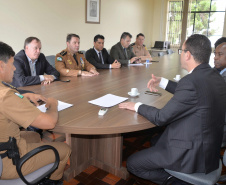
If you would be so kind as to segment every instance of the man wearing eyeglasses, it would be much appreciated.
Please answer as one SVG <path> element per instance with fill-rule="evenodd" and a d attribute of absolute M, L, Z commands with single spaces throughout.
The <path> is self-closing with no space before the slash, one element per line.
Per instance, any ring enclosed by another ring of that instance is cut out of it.
<path fill-rule="evenodd" d="M 158 85 L 174 95 L 162 109 L 140 103 L 127 102 L 119 105 L 120 108 L 135 111 L 149 120 L 149 121 L 157 126 L 167 126 L 165 130 L 155 145 L 155 146 L 136 153 L 129 157 L 127 164 L 128 171 L 140 177 L 154 182 L 161 185 L 170 175 L 163 169 L 167 169 L 188 174 L 195 173 L 203 173 L 207 174 L 219 168 L 219 159 L 222 140 L 226 106 L 226 87 L 224 81 L 217 71 L 212 69 L 208 64 L 211 53 L 211 44 L 208 38 L 203 35 L 196 34 L 191 36 L 184 42 L 182 48 L 178 51 L 181 55 L 181 67 L 188 71 L 188 75 L 184 77 L 177 83 L 166 79 L 162 77 L 157 77 L 152 74 L 152 79 L 148 82 L 147 87 L 154 92 L 158 91 L 157 87 Z M 184 182 L 174 182 L 171 184 L 187 184 Z"/>

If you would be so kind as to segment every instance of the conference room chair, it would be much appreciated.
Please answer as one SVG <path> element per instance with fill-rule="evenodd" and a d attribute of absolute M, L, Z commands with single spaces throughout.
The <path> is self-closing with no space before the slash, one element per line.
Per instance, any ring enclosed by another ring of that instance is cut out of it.
<path fill-rule="evenodd" d="M 222 166 L 222 162 L 223 161 L 219 160 L 219 168 L 214 171 L 207 174 L 203 173 L 199 173 L 187 174 L 170 170 L 166 169 L 164 170 L 171 175 L 168 177 L 162 185 L 168 185 L 169 181 L 173 179 L 174 178 L 178 179 L 191 184 L 198 185 L 221 185 L 217 183 L 220 182 L 226 182 L 226 175 L 221 176 Z M 226 152 L 225 153 L 224 151 L 223 162 L 226 167 Z M 220 184 L 222 185 L 222 183 Z"/>
<path fill-rule="evenodd" d="M 53 147 L 49 145 L 44 145 L 34 149 L 26 154 L 21 158 L 20 158 L 17 146 L 16 146 L 16 139 L 10 137 L 9 141 L 4 143 L 0 143 L 0 151 L 3 151 L 7 149 L 8 156 L 12 157 L 13 162 L 15 162 L 17 172 L 20 178 L 14 179 L 0 180 L 0 185 L 35 185 L 37 184 L 45 178 L 48 178 L 57 168 L 59 164 L 59 160 L 60 160 L 58 151 Z M 53 151 L 55 155 L 55 162 L 42 167 L 35 171 L 25 176 L 22 174 L 21 169 L 24 163 L 30 159 L 32 157 L 38 153 L 45 150 L 53 150 Z M 2 159 L 0 156 L 0 176 L 1 178 L 3 168 Z M 10 144 L 11 148 L 9 149 L 8 147 L 9 142 L 10 143 L 17 147 L 13 147 Z M 11 149 L 14 148 L 14 150 Z M 7 167 L 8 166 L 4 167 L 7 168 Z"/>
<path fill-rule="evenodd" d="M 172 54 L 173 52 L 173 50 L 169 49 L 167 49 L 167 54 Z"/>
<path fill-rule="evenodd" d="M 158 52 L 158 56 L 161 57 L 159 56 L 164 56 L 164 53 L 162 52 Z"/>
<path fill-rule="evenodd" d="M 85 55 L 86 51 L 84 50 L 80 50 L 80 52 L 82 52 L 85 57 Z"/>
<path fill-rule="evenodd" d="M 48 55 L 50 56 L 46 56 L 47 61 L 55 68 L 55 55 Z"/>

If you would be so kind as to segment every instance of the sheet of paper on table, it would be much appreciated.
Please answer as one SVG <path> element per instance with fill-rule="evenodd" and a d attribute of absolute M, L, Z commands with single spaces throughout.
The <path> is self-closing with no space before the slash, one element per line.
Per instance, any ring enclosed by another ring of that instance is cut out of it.
<path fill-rule="evenodd" d="M 89 103 L 103 107 L 111 107 L 116 105 L 128 99 L 129 98 L 117 96 L 112 94 L 107 94 L 99 98 L 89 101 L 88 101 Z"/>
<path fill-rule="evenodd" d="M 128 66 L 143 66 L 143 64 L 141 63 L 137 63 L 139 64 L 128 64 Z"/>
<path fill-rule="evenodd" d="M 73 104 L 69 104 L 58 100 L 58 111 L 60 111 L 70 107 L 74 105 Z M 46 112 L 46 108 L 44 103 L 43 105 L 38 106 L 37 108 L 42 112 Z"/>

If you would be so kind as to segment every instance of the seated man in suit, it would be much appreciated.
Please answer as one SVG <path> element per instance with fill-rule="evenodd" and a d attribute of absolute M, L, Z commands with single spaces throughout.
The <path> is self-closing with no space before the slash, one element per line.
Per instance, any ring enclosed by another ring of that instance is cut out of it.
<path fill-rule="evenodd" d="M 28 37 L 25 41 L 24 46 L 24 50 L 22 50 L 18 53 L 15 56 L 15 60 L 14 64 L 16 68 L 14 72 L 14 76 L 13 78 L 12 85 L 16 87 L 26 86 L 40 84 L 40 83 L 44 84 L 48 84 L 52 82 L 60 76 L 59 72 L 49 64 L 45 57 L 43 53 L 41 53 L 41 42 L 38 38 L 34 37 Z"/>
<path fill-rule="evenodd" d="M 152 60 L 152 58 L 148 50 L 147 49 L 144 44 L 145 36 L 141 33 L 139 33 L 136 38 L 136 42 L 132 44 L 131 45 L 133 49 L 134 54 L 140 58 L 142 59 L 140 60 Z"/>
<path fill-rule="evenodd" d="M 66 40 L 67 48 L 58 53 L 55 58 L 55 64 L 56 68 L 60 73 L 61 76 L 92 76 L 100 74 L 97 72 L 95 67 L 86 60 L 82 52 L 79 52 L 80 41 L 80 37 L 78 35 L 74 34 L 68 34 Z"/>
<path fill-rule="evenodd" d="M 216 41 L 215 46 L 216 47 L 214 53 L 215 54 L 214 61 L 215 66 L 214 68 L 218 71 L 225 81 L 226 83 L 226 38 L 224 37 L 221 38 Z M 222 144 L 222 147 L 225 147 L 226 143 L 226 120 L 225 118 L 224 132 Z"/>
<path fill-rule="evenodd" d="M 226 42 L 224 42 L 222 43 L 216 47 L 215 51 L 214 52 L 214 56 L 215 54 L 214 61 L 215 67 L 219 72 L 220 70 L 220 74 L 224 79 L 226 83 Z"/>
<path fill-rule="evenodd" d="M 22 95 L 15 89 L 11 86 L 5 85 L 12 82 L 13 74 L 15 70 L 14 61 L 14 56 L 15 54 L 12 48 L 6 44 L 0 41 L 0 92 L 1 90 L 0 99 L 0 103 L 3 108 L 0 111 L 0 119 L 1 117 L 0 126 L 0 142 L 7 142 L 9 139 L 9 137 L 15 137 L 21 157 L 33 149 L 46 144 L 46 143 L 41 143 L 39 135 L 37 133 L 33 132 L 20 131 L 20 126 L 26 128 L 30 125 L 37 127 L 41 129 L 53 129 L 56 124 L 58 119 L 57 100 L 50 98 L 47 99 L 39 95 L 31 94 Z M 70 147 L 66 143 L 60 142 L 53 142 L 47 144 L 50 145 L 57 149 L 60 157 L 60 162 L 58 168 L 51 174 L 50 179 L 46 179 L 39 185 L 63 185 L 63 182 L 59 180 L 62 178 L 65 167 L 71 152 Z M 22 174 L 26 175 L 42 167 L 55 161 L 55 156 L 53 152 L 49 150 L 45 150 L 32 157 L 26 162 L 24 164 L 22 170 Z M 2 160 L 3 164 L 3 170 L 1 175 L 1 179 L 11 179 L 18 178 L 18 174 L 16 170 L 16 167 L 8 157 L 4 157 Z M 47 112 L 43 113 L 32 104 L 31 104 L 29 100 L 37 103 L 38 98 L 46 102 Z"/>
<path fill-rule="evenodd" d="M 215 45 L 215 50 L 217 47 L 217 46 L 224 42 L 226 42 L 226 37 L 222 37 L 220 38 L 216 41 L 214 45 Z"/>
<path fill-rule="evenodd" d="M 157 92 L 157 85 L 174 94 L 174 95 L 162 109 L 140 103 L 127 102 L 119 105 L 120 108 L 136 111 L 157 126 L 162 126 L 167 125 L 165 130 L 155 145 L 155 146 L 133 154 L 127 161 L 127 167 L 130 172 L 142 178 L 147 179 L 160 185 L 169 175 L 164 169 L 172 170 L 184 173 L 209 173 L 215 170 L 219 167 L 219 159 L 221 146 L 223 135 L 223 130 L 226 107 L 226 87 L 223 78 L 219 75 L 217 71 L 213 69 L 208 65 L 211 53 L 211 44 L 208 38 L 203 35 L 196 34 L 191 36 L 183 43 L 182 48 L 178 51 L 181 55 L 181 67 L 190 73 L 184 77 L 177 83 L 166 79 L 162 77 L 156 77 L 152 74 L 152 79 L 148 82 L 147 87 L 152 91 Z"/>
<path fill-rule="evenodd" d="M 86 59 L 93 65 L 97 68 L 102 69 L 116 68 L 120 68 L 121 66 L 121 65 L 116 59 L 114 62 L 113 58 L 111 58 L 107 51 L 104 47 L 104 36 L 100 35 L 96 35 L 94 38 L 94 47 L 86 51 Z"/>
<path fill-rule="evenodd" d="M 130 45 L 131 40 L 132 36 L 130 33 L 126 32 L 124 32 L 121 36 L 120 41 L 116 45 L 112 46 L 110 53 L 111 57 L 113 58 L 122 64 L 128 64 L 138 62 L 136 63 L 140 62 L 140 59 L 137 57 L 135 55 L 132 51 L 132 47 Z"/>

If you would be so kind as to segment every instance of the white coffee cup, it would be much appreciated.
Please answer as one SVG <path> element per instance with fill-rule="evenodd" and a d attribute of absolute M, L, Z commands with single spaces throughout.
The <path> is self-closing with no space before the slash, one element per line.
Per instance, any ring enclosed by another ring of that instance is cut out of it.
<path fill-rule="evenodd" d="M 138 93 L 138 89 L 136 88 L 131 88 L 131 95 L 137 95 Z"/>
<path fill-rule="evenodd" d="M 180 75 L 176 75 L 176 79 L 175 77 L 176 80 L 180 80 L 181 76 L 180 78 Z"/>

